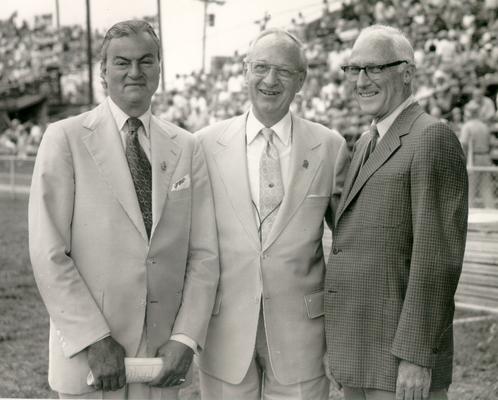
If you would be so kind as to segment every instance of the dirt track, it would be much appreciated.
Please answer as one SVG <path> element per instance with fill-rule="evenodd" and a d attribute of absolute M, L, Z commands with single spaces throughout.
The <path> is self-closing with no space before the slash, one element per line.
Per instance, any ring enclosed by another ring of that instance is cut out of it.
<path fill-rule="evenodd" d="M 36 289 L 29 262 L 27 242 L 27 230 L 26 199 L 11 200 L 8 196 L 0 194 L 0 357 L 0 397 L 45 398 L 57 398 L 56 394 L 49 389 L 47 382 L 48 326 L 48 316 Z M 498 313 L 495 318 L 455 325 L 455 351 L 454 382 L 450 390 L 450 400 L 498 400 L 498 384 L 496 376 L 498 369 Z M 196 383 L 182 394 L 182 400 L 191 400 L 198 399 L 198 388 Z M 457 309 L 456 319 L 478 316 L 483 314 Z M 334 390 L 331 394 L 331 399 L 336 400 L 343 398 Z"/>

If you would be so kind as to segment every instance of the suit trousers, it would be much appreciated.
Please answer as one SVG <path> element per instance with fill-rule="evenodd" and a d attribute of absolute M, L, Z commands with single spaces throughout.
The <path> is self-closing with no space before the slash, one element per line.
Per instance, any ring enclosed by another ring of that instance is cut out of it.
<path fill-rule="evenodd" d="M 122 388 L 115 391 L 95 391 L 78 395 L 59 393 L 59 399 L 83 399 L 116 400 L 123 400 L 127 399 L 131 400 L 138 399 L 167 400 L 178 400 L 179 388 L 165 388 L 153 387 L 146 384 L 135 383 L 126 385 Z M 145 326 L 144 329 L 139 347 L 136 357 L 147 357 L 147 344 Z"/>
<path fill-rule="evenodd" d="M 344 400 L 395 400 L 396 396 L 395 392 L 392 392 L 380 390 L 359 388 L 348 387 L 344 387 Z M 448 400 L 447 391 L 443 389 L 435 391 L 429 393 L 429 397 L 428 400 Z"/>
<path fill-rule="evenodd" d="M 201 396 L 202 400 L 307 400 L 311 399 L 316 400 L 327 400 L 329 392 L 329 380 L 324 376 L 307 381 L 289 385 L 284 385 L 278 382 L 274 374 L 271 364 L 266 337 L 262 306 L 258 324 L 254 355 L 249 367 L 248 372 L 240 384 L 231 384 L 209 375 L 200 370 L 200 380 Z"/>

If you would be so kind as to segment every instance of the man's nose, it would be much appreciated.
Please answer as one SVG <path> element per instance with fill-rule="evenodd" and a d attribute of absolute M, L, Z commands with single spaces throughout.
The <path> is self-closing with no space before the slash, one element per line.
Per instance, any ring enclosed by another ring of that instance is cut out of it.
<path fill-rule="evenodd" d="M 137 77 L 141 76 L 141 70 L 140 65 L 138 61 L 135 61 L 131 63 L 130 68 L 128 74 L 131 77 Z"/>
<path fill-rule="evenodd" d="M 360 70 L 360 71 L 356 81 L 357 86 L 365 86 L 369 84 L 370 83 L 370 79 L 364 69 Z"/>

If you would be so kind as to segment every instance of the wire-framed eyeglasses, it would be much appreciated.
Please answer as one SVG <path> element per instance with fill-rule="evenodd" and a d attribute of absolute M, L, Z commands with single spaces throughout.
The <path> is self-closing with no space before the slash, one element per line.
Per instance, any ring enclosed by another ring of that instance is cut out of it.
<path fill-rule="evenodd" d="M 345 65 L 340 67 L 344 71 L 346 78 L 350 81 L 356 81 L 359 76 L 361 71 L 364 70 L 367 76 L 371 79 L 375 79 L 381 76 L 384 70 L 384 69 L 396 66 L 405 63 L 410 63 L 406 60 L 400 60 L 389 63 L 374 65 L 359 66 L 357 65 Z"/>
<path fill-rule="evenodd" d="M 302 71 L 289 68 L 285 66 L 258 61 L 246 61 L 246 64 L 248 64 L 252 73 L 257 76 L 262 77 L 266 76 L 272 68 L 276 71 L 278 77 L 282 79 L 290 79 Z"/>

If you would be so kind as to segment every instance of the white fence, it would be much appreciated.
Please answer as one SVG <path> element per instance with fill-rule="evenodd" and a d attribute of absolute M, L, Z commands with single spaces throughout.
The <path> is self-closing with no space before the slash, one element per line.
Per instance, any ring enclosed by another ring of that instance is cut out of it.
<path fill-rule="evenodd" d="M 9 193 L 14 197 L 18 194 L 25 194 L 29 193 L 29 188 L 34 165 L 35 157 L 1 156 L 0 156 L 0 191 Z"/>
<path fill-rule="evenodd" d="M 469 177 L 469 208 L 498 209 L 498 166 L 479 166 L 471 165 L 472 159 L 469 159 L 469 164 L 467 168 Z M 29 189 L 34 163 L 35 157 L 0 156 L 0 191 L 9 193 L 13 196 L 29 193 Z"/>

